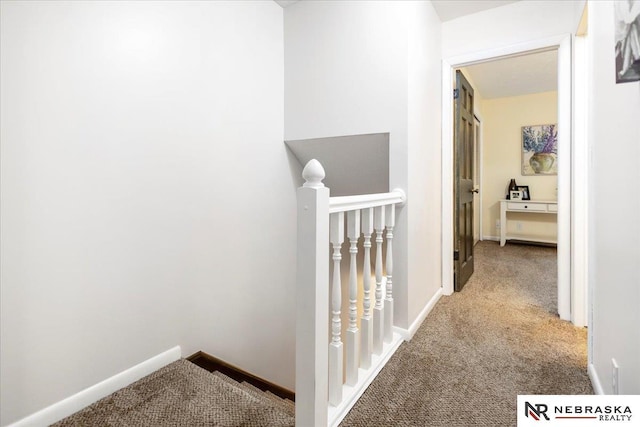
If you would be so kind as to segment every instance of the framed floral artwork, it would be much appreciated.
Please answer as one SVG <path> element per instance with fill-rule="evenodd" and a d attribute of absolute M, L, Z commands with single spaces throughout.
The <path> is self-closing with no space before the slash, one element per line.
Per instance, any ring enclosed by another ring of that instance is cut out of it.
<path fill-rule="evenodd" d="M 522 126 L 522 175 L 557 175 L 557 124 L 547 124 L 543 125 Z"/>

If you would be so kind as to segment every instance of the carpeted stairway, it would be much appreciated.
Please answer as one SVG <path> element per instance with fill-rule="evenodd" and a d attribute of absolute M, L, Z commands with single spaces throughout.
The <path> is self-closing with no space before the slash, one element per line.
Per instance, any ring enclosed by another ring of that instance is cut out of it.
<path fill-rule="evenodd" d="M 181 359 L 122 389 L 54 425 L 59 427 L 68 426 L 112 426 L 195 427 L 206 426 L 237 427 L 294 426 L 294 402 L 262 391 L 245 382 L 240 383 L 218 372 L 211 373 L 186 360 Z"/>
<path fill-rule="evenodd" d="M 521 394 L 589 394 L 593 392 L 586 371 L 586 330 L 559 319 L 556 313 L 556 252 L 554 248 L 508 244 L 502 248 L 496 242 L 480 242 L 476 247 L 476 271 L 463 291 L 441 299 L 410 342 L 403 343 L 343 421 L 340 427 L 433 426 L 516 426 L 516 395 Z M 294 426 L 294 406 L 292 402 L 237 382 L 219 373 L 211 373 L 185 360 L 180 360 L 115 393 L 62 421 L 56 426 L 167 426 L 235 426 Z"/>

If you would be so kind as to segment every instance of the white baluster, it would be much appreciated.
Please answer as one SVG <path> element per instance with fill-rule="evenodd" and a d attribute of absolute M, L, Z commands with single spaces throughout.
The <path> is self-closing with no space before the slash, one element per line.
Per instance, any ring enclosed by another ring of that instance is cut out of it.
<path fill-rule="evenodd" d="M 364 236 L 364 245 L 363 286 L 364 291 L 363 308 L 363 314 L 361 318 L 361 333 L 360 364 L 362 368 L 367 369 L 371 367 L 371 357 L 373 345 L 373 327 L 371 311 L 371 300 L 370 296 L 371 286 L 371 258 L 370 254 L 371 242 L 371 236 L 373 232 L 374 216 L 373 208 L 363 209 L 361 214 L 362 232 Z"/>
<path fill-rule="evenodd" d="M 386 205 L 386 211 L 385 218 L 387 231 L 386 238 L 387 238 L 386 245 L 386 278 L 387 276 L 384 310 L 385 311 L 384 318 L 385 322 L 384 329 L 384 341 L 388 343 L 392 342 L 393 332 L 394 304 L 393 297 L 393 285 L 392 281 L 393 265 L 393 251 L 392 247 L 393 235 L 393 230 L 395 223 L 395 204 Z"/>
<path fill-rule="evenodd" d="M 358 379 L 360 335 L 357 325 L 357 243 L 361 232 L 360 227 L 360 210 L 347 212 L 347 233 L 350 243 L 350 265 L 349 288 L 349 325 L 346 334 L 346 381 L 347 385 L 356 386 Z"/>
<path fill-rule="evenodd" d="M 341 340 L 341 272 L 340 267 L 341 255 L 340 251 L 344 238 L 344 212 L 331 214 L 330 219 L 330 241 L 333 245 L 333 275 L 331 292 L 332 336 L 329 348 L 329 403 L 334 406 L 340 405 L 342 399 L 343 373 L 343 344 Z"/>
<path fill-rule="evenodd" d="M 383 294 L 382 280 L 383 276 L 382 271 L 382 253 L 383 233 L 385 225 L 385 206 L 375 207 L 374 216 L 374 226 L 376 233 L 376 259 L 375 268 L 376 282 L 375 297 L 374 316 L 373 345 L 373 352 L 378 355 L 382 353 L 383 347 L 384 325 L 384 317 Z"/>

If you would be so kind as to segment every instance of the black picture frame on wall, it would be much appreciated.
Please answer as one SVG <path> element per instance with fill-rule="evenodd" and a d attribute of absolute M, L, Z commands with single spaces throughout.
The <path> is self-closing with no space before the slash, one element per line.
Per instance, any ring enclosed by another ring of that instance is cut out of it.
<path fill-rule="evenodd" d="M 531 200 L 529 188 L 529 186 L 517 186 L 518 190 L 521 191 L 522 196 L 522 200 Z"/>

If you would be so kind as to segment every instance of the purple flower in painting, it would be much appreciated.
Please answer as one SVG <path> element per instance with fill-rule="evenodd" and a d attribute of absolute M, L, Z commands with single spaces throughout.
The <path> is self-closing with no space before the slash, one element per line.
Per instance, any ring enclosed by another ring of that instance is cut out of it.
<path fill-rule="evenodd" d="M 529 151 L 535 153 L 550 153 L 557 154 L 557 125 L 553 124 L 552 125 L 528 126 L 523 127 L 523 147 L 525 151 Z"/>
<path fill-rule="evenodd" d="M 545 153 L 552 153 L 557 154 L 557 132 L 556 125 L 550 125 L 546 126 L 543 126 L 541 139 L 544 144 L 540 152 Z"/>

